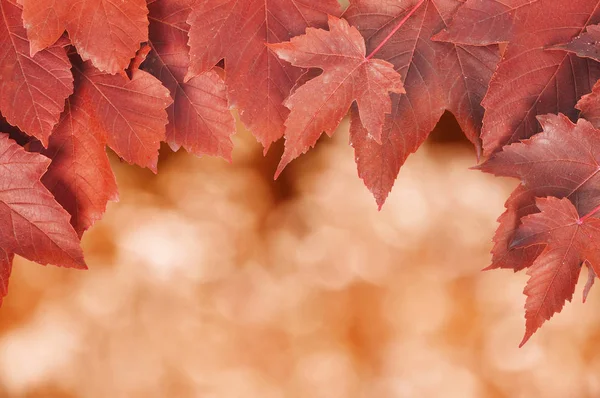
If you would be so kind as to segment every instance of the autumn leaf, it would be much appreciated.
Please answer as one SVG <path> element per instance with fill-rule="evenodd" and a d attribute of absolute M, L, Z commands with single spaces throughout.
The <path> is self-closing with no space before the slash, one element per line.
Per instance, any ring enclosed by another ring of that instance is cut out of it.
<path fill-rule="evenodd" d="M 600 25 L 588 25 L 586 31 L 567 43 L 550 47 L 552 49 L 562 49 L 576 54 L 581 57 L 585 57 L 600 61 Z"/>
<path fill-rule="evenodd" d="M 133 71 L 131 79 L 121 75 L 112 75 L 100 72 L 86 62 L 83 66 L 74 68 L 77 81 L 76 95 L 80 97 L 80 103 L 90 115 L 90 125 L 95 129 L 94 133 L 100 142 L 106 142 L 118 155 L 131 164 L 136 164 L 156 172 L 160 142 L 166 140 L 165 126 L 168 122 L 166 109 L 172 102 L 169 91 L 153 76 L 142 70 Z"/>
<path fill-rule="evenodd" d="M 168 109 L 169 121 L 166 140 L 175 152 L 182 146 L 188 151 L 198 156 L 205 155 L 220 156 L 230 161 L 233 148 L 231 137 L 235 132 L 235 122 L 229 107 L 225 84 L 215 71 L 209 70 L 184 82 L 189 65 L 189 48 L 187 44 L 189 26 L 186 22 L 194 0 L 148 0 L 150 27 L 150 45 L 153 49 L 144 67 L 156 77 L 169 89 L 174 102 Z"/>
<path fill-rule="evenodd" d="M 450 24 L 443 30 L 434 36 L 434 40 L 452 42 L 467 45 L 482 46 L 504 42 L 508 42 L 512 37 L 516 28 L 516 23 L 522 16 L 524 10 L 531 4 L 542 0 L 505 0 L 501 1 L 489 0 L 466 0 L 453 16 Z"/>
<path fill-rule="evenodd" d="M 510 268 L 516 271 L 530 266 L 535 258 L 536 248 L 517 249 L 511 246 L 515 231 L 520 224 L 522 217 L 539 211 L 535 206 L 535 198 L 550 196 L 570 199 L 580 214 L 588 214 L 600 201 L 600 191 L 597 187 L 600 183 L 600 133 L 588 121 L 581 119 L 574 125 L 565 115 L 545 115 L 538 118 L 544 131 L 529 139 L 506 147 L 477 168 L 485 172 L 497 175 L 518 178 L 523 183 L 513 193 L 506 204 L 507 210 L 499 219 L 500 224 L 494 239 L 495 243 L 491 268 Z"/>
<path fill-rule="evenodd" d="M 69 223 L 70 216 L 56 201 L 40 180 L 50 163 L 49 159 L 39 154 L 27 152 L 4 134 L 0 134 L 0 214 L 0 246 L 5 256 L 14 253 L 41 264 L 52 264 L 65 267 L 86 268 L 77 234 Z M 7 271 L 2 271 L 3 278 Z"/>
<path fill-rule="evenodd" d="M 574 0 L 569 2 L 523 1 L 510 2 L 513 21 L 508 47 L 491 80 L 482 105 L 486 109 L 481 136 L 483 143 L 484 155 L 488 156 L 500 150 L 503 146 L 531 136 L 539 131 L 539 126 L 536 120 L 537 115 L 549 113 L 562 113 L 573 119 L 577 118 L 577 111 L 574 107 L 581 96 L 591 91 L 592 86 L 600 77 L 600 64 L 590 59 L 584 59 L 565 51 L 547 49 L 554 44 L 565 43 L 582 33 L 587 26 L 600 19 L 600 8 L 597 1 Z M 460 19 L 459 25 L 464 27 L 479 23 L 479 18 L 486 14 L 479 15 L 473 12 L 470 20 Z M 490 22 L 488 29 L 494 29 L 496 33 L 504 29 L 505 23 L 495 25 Z M 486 0 L 478 3 L 483 7 L 494 8 L 495 0 Z M 467 2 L 462 7 L 468 9 L 473 2 Z"/>
<path fill-rule="evenodd" d="M 276 178 L 287 164 L 314 145 L 323 131 L 331 136 L 354 101 L 356 101 L 361 123 L 375 141 L 380 141 L 385 115 L 391 112 L 390 92 L 400 93 L 404 92 L 401 78 L 390 63 L 377 59 L 367 59 L 364 41 L 359 32 L 342 19 L 329 17 L 329 31 L 309 27 L 304 35 L 296 37 L 289 42 L 269 45 L 279 57 L 292 64 L 304 68 L 320 68 L 324 72 L 297 89 L 284 103 L 291 111 L 285 123 L 285 150 L 276 172 Z"/>
<path fill-rule="evenodd" d="M 549 197 L 536 199 L 536 205 L 541 212 L 524 217 L 522 225 L 518 229 L 513 242 L 513 247 L 526 247 L 532 245 L 545 245 L 544 251 L 539 255 L 527 272 L 530 278 L 524 291 L 527 297 L 525 306 L 526 332 L 520 346 L 524 345 L 536 330 L 556 313 L 561 311 L 566 300 L 571 301 L 583 262 L 589 263 L 596 274 L 600 269 L 600 220 L 592 217 L 593 212 L 581 217 L 569 199 Z"/>
<path fill-rule="evenodd" d="M 499 58 L 497 46 L 478 47 L 466 46 L 431 41 L 430 37 L 446 26 L 451 16 L 461 3 L 453 0 L 419 1 L 403 1 L 353 0 L 343 16 L 359 30 L 365 39 L 368 53 L 378 49 L 376 57 L 389 61 L 403 77 L 406 95 L 392 94 L 392 113 L 386 117 L 382 133 L 381 145 L 368 137 L 368 133 L 360 123 L 351 123 L 351 142 L 354 148 L 359 175 L 373 194 L 380 208 L 391 190 L 401 167 L 411 153 L 415 152 L 431 132 L 446 108 L 454 114 L 466 135 L 479 152 L 480 144 L 479 135 L 484 110 L 480 103 Z"/>
<path fill-rule="evenodd" d="M 47 149 L 35 147 L 52 160 L 51 164 L 41 180 L 56 199 L 72 216 L 70 221 L 79 237 L 101 217 L 109 200 L 118 201 L 117 185 L 106 153 L 104 135 L 92 121 L 90 116 L 80 103 L 81 99 L 76 97 L 67 101 L 61 120 L 52 135 Z"/>
<path fill-rule="evenodd" d="M 142 42 L 146 41 L 148 37 L 148 11 L 145 0 L 19 0 L 23 7 L 23 18 L 24 24 L 27 28 L 27 36 L 31 42 L 31 51 L 32 55 L 51 45 L 67 30 L 71 41 L 84 61 L 90 59 L 94 66 L 100 70 L 112 74 L 122 72 L 128 65 Z"/>
<path fill-rule="evenodd" d="M 73 77 L 70 70 L 71 66 L 65 50 L 60 44 L 39 52 L 33 58 L 29 53 L 29 42 L 26 38 L 26 32 L 22 25 L 20 8 L 9 0 L 0 0 L 0 111 L 8 122 L 40 140 L 44 145 L 48 145 L 48 139 L 62 112 L 65 100 L 73 91 Z"/>
<path fill-rule="evenodd" d="M 14 254 L 10 253 L 7 253 L 4 249 L 0 248 L 0 305 L 1 307 L 4 298 L 8 293 L 8 287 L 10 275 L 12 271 L 12 266 L 13 262 Z"/>
<path fill-rule="evenodd" d="M 585 95 L 580 98 L 575 107 L 581 111 L 581 116 L 587 120 L 595 127 L 600 129 L 600 80 L 593 85 L 592 92 Z"/>
<path fill-rule="evenodd" d="M 307 27 L 324 27 L 327 21 L 327 15 L 340 15 L 340 7 L 337 0 L 279 0 L 267 2 L 260 0 L 209 0 L 195 2 L 187 22 L 191 25 L 189 33 L 190 56 L 191 61 L 186 81 L 211 69 L 223 59 L 225 60 L 226 82 L 229 99 L 233 107 L 237 108 L 242 121 L 264 147 L 266 151 L 272 143 L 282 137 L 284 132 L 284 122 L 289 112 L 282 103 L 288 96 L 297 79 L 305 72 L 301 69 L 296 68 L 281 60 L 264 44 L 281 42 L 304 33 Z"/>

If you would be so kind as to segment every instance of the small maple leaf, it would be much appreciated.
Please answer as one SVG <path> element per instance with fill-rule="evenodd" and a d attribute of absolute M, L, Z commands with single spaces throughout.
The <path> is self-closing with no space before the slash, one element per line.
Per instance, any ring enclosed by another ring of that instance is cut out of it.
<path fill-rule="evenodd" d="M 19 0 L 23 7 L 23 21 L 27 29 L 27 35 L 31 43 L 31 51 L 32 55 L 53 44 L 63 33 L 66 29 L 72 42 L 83 60 L 91 60 L 94 66 L 100 70 L 112 74 L 123 71 L 134 56 L 141 43 L 147 40 L 148 34 L 148 11 L 145 0 L 129 0 L 125 1 L 105 0 Z"/>
<path fill-rule="evenodd" d="M 566 300 L 571 301 L 581 268 L 584 262 L 593 268 L 596 274 L 600 269 L 600 220 L 592 217 L 593 212 L 581 217 L 569 199 L 548 198 L 536 198 L 536 205 L 541 212 L 524 217 L 513 241 L 512 247 L 526 247 L 532 245 L 545 245 L 544 249 L 527 271 L 530 278 L 524 291 L 527 297 L 525 307 L 526 331 L 520 346 L 524 345 L 536 330 L 556 313 L 561 311 Z"/>
<path fill-rule="evenodd" d="M 62 112 L 65 100 L 73 91 L 73 77 L 70 69 L 71 65 L 61 42 L 32 56 L 29 52 L 29 42 L 26 38 L 26 32 L 22 25 L 20 8 L 9 0 L 0 0 L 0 110 L 8 122 L 40 140 L 44 145 L 48 145 L 48 139 Z"/>
<path fill-rule="evenodd" d="M 60 266 L 85 269 L 86 267 L 77 234 L 69 222 L 70 216 L 56 201 L 53 196 L 41 182 L 40 179 L 50 164 L 50 160 L 40 154 L 27 152 L 20 146 L 10 139 L 7 134 L 1 133 L 0 138 L 0 191 L 0 247 L 5 255 L 14 253 L 41 264 L 54 264 Z M 5 269 L 7 263 L 1 263 Z M 3 270 L 0 274 L 5 275 Z"/>
<path fill-rule="evenodd" d="M 567 43 L 550 47 L 550 49 L 562 49 L 576 54 L 581 57 L 585 57 L 600 61 L 600 25 L 588 25 L 586 31 Z"/>
<path fill-rule="evenodd" d="M 404 89 L 400 75 L 393 69 L 393 65 L 383 60 L 366 58 L 366 49 L 364 41 L 358 30 L 350 26 L 347 21 L 331 16 L 329 20 L 329 31 L 309 27 L 304 35 L 293 38 L 288 42 L 268 45 L 279 57 L 296 66 L 304 68 L 316 67 L 323 70 L 322 74 L 298 88 L 284 103 L 291 111 L 285 123 L 285 150 L 276 172 L 276 178 L 287 164 L 314 145 L 323 131 L 331 136 L 354 101 L 356 101 L 361 123 L 371 136 L 373 140 L 380 141 L 385 115 L 391 112 L 390 92 L 403 93 Z"/>
<path fill-rule="evenodd" d="M 149 42 L 152 50 L 144 67 L 161 81 L 170 91 L 174 102 L 167 110 L 170 122 L 167 126 L 166 141 L 173 150 L 177 151 L 181 146 L 197 156 L 206 155 L 220 156 L 230 161 L 233 148 L 231 137 L 235 132 L 235 122 L 229 107 L 225 83 L 214 70 L 209 70 L 186 81 L 184 79 L 190 64 L 187 45 L 189 26 L 186 22 L 194 0 L 148 0 L 150 25 Z"/>
<path fill-rule="evenodd" d="M 266 152 L 271 144 L 283 136 L 284 130 L 284 122 L 289 112 L 282 104 L 299 77 L 305 72 L 301 69 L 294 67 L 279 59 L 265 44 L 283 41 L 304 33 L 307 27 L 324 27 L 327 21 L 327 15 L 340 15 L 340 6 L 337 0 L 276 0 L 267 2 L 263 0 L 206 0 L 195 2 L 187 21 L 191 27 L 189 33 L 190 56 L 191 61 L 186 81 L 212 69 L 221 59 L 225 60 L 226 82 L 229 98 L 233 106 L 239 110 L 240 119 L 264 147 Z"/>
<path fill-rule="evenodd" d="M 365 39 L 368 51 L 378 51 L 376 56 L 393 64 L 395 68 L 404 78 L 405 95 L 392 94 L 392 112 L 386 119 L 382 134 L 381 145 L 368 137 L 368 133 L 360 123 L 351 123 L 351 142 L 354 148 L 359 175 L 373 194 L 380 208 L 391 190 L 401 167 L 409 155 L 417 150 L 431 132 L 446 109 L 453 113 L 467 137 L 475 146 L 478 152 L 481 146 L 479 136 L 484 110 L 480 104 L 499 58 L 497 46 L 474 47 L 431 41 L 431 37 L 446 26 L 452 15 L 462 3 L 454 0 L 404 1 L 352 0 L 344 17 L 359 30 Z"/>
<path fill-rule="evenodd" d="M 600 64 L 590 59 L 584 59 L 565 51 L 556 50 L 548 51 L 549 44 L 564 43 L 581 34 L 587 26 L 600 19 L 599 1 L 575 0 L 567 2 L 531 1 L 509 1 L 505 7 L 494 0 L 467 1 L 463 6 L 471 19 L 462 18 L 460 8 L 450 30 L 455 27 L 463 32 L 459 37 L 448 34 L 439 36 L 455 42 L 464 42 L 470 26 L 481 34 L 487 31 L 498 34 L 511 41 L 490 82 L 488 90 L 482 102 L 485 112 L 481 136 L 485 156 L 500 150 L 503 146 L 531 136 L 540 131 L 535 116 L 548 113 L 562 113 L 574 119 L 578 116 L 574 107 L 581 95 L 590 92 L 592 83 L 600 78 Z M 505 29 L 510 20 L 495 24 L 496 17 L 509 17 L 513 20 L 509 29 Z M 476 12 L 483 9 L 496 10 L 489 14 Z M 501 31 L 510 32 L 509 37 L 504 37 Z M 489 43 L 489 39 L 480 42 Z"/>

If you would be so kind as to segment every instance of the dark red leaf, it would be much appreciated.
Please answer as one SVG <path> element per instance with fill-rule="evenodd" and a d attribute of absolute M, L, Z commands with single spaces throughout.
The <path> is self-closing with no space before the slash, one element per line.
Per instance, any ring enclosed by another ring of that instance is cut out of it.
<path fill-rule="evenodd" d="M 337 0 L 282 0 L 266 2 L 262 0 L 209 0 L 195 2 L 187 23 L 191 25 L 189 38 L 191 62 L 186 80 L 211 70 L 221 59 L 225 59 L 226 81 L 229 97 L 233 107 L 238 109 L 241 120 L 267 150 L 271 143 L 282 137 L 284 132 L 284 122 L 289 112 L 283 103 L 296 81 L 304 71 L 280 60 L 265 44 L 285 41 L 295 36 L 303 34 L 307 27 L 325 27 L 328 15 L 339 15 L 340 7 Z"/>
<path fill-rule="evenodd" d="M 0 248 L 0 305 L 1 307 L 4 298 L 8 293 L 8 288 L 9 280 L 12 269 L 14 254 L 10 253 L 7 253 L 4 249 Z"/>
<path fill-rule="evenodd" d="M 0 204 L 0 247 L 7 253 L 14 253 L 41 264 L 52 264 L 65 267 L 86 268 L 77 234 L 69 223 L 70 216 L 56 201 L 53 196 L 39 180 L 50 164 L 50 160 L 40 154 L 27 152 L 4 134 L 0 134 Z"/>
<path fill-rule="evenodd" d="M 547 320 L 551 318 L 553 314 L 561 311 L 566 300 L 571 301 L 582 265 L 585 261 L 596 271 L 600 270 L 600 219 L 580 217 L 576 209 L 568 198 L 537 198 L 536 205 L 542 212 L 524 217 L 522 225 L 518 229 L 513 243 L 513 247 L 527 247 L 533 245 L 545 245 L 544 251 L 540 254 L 528 270 L 529 279 L 524 292 L 527 296 L 525 307 L 526 331 L 520 346 L 524 345 L 534 332 Z"/>
<path fill-rule="evenodd" d="M 580 97 L 590 91 L 593 85 L 600 77 L 600 64 L 588 59 L 583 59 L 564 51 L 557 50 L 547 51 L 547 47 L 554 43 L 563 43 L 580 34 L 588 25 L 600 20 L 600 8 L 597 1 L 581 0 L 574 0 L 567 2 L 533 2 L 519 10 L 514 33 L 506 51 L 490 83 L 488 91 L 482 103 L 486 110 L 481 135 L 485 156 L 500 150 L 502 146 L 531 136 L 539 131 L 539 126 L 536 120 L 537 115 L 549 113 L 562 113 L 574 119 L 578 116 L 574 107 Z M 485 0 L 490 4 L 494 0 Z"/>
<path fill-rule="evenodd" d="M 167 141 L 171 148 L 176 151 L 182 146 L 188 151 L 198 156 L 205 155 L 220 156 L 230 161 L 233 147 L 231 137 L 235 132 L 235 122 L 229 107 L 225 84 L 215 71 L 209 70 L 184 82 L 184 78 L 190 65 L 187 44 L 189 27 L 186 22 L 194 0 L 148 0 L 148 6 L 150 13 L 150 43 L 153 49 L 146 64 L 148 70 L 155 76 L 170 90 L 174 103 L 168 108 L 169 122 L 167 129 Z"/>
<path fill-rule="evenodd" d="M 404 92 L 401 78 L 390 63 L 376 59 L 367 59 L 364 41 L 359 32 L 342 19 L 329 17 L 329 31 L 312 28 L 308 28 L 305 35 L 296 37 L 289 42 L 269 45 L 279 57 L 296 66 L 304 68 L 315 67 L 323 70 L 322 74 L 300 87 L 286 100 L 285 104 L 291 111 L 285 123 L 285 150 L 276 173 L 276 178 L 286 165 L 315 144 L 323 131 L 331 136 L 354 101 L 356 101 L 361 124 L 373 140 L 380 141 L 385 115 L 391 112 L 390 92 L 400 93 Z"/>
<path fill-rule="evenodd" d="M 600 25 L 589 25 L 584 32 L 568 43 L 550 47 L 554 49 L 563 49 L 576 54 L 581 57 L 587 57 L 600 62 Z"/>
<path fill-rule="evenodd" d="M 400 168 L 410 153 L 415 152 L 435 126 L 445 109 L 452 111 L 469 139 L 479 148 L 479 134 L 483 112 L 480 103 L 499 57 L 496 46 L 474 47 L 430 41 L 431 36 L 444 27 L 452 14 L 461 3 L 453 0 L 426 1 L 410 16 L 418 1 L 386 2 L 375 0 L 354 0 L 344 15 L 361 33 L 365 39 L 368 53 L 380 45 L 396 25 L 409 16 L 398 31 L 381 47 L 376 56 L 392 63 L 404 80 L 406 95 L 392 94 L 392 113 L 386 119 L 381 138 L 382 145 L 369 139 L 365 129 L 358 123 L 351 123 L 351 142 L 354 148 L 359 174 L 381 207 L 392 187 Z"/>
<path fill-rule="evenodd" d="M 64 107 L 65 100 L 73 91 L 73 77 L 70 70 L 71 65 L 64 48 L 58 44 L 36 54 L 33 58 L 29 52 L 29 42 L 26 38 L 26 32 L 22 25 L 20 8 L 9 0 L 0 0 L 0 111 L 9 123 L 18 127 L 23 131 L 39 139 L 44 145 L 48 145 L 48 138 L 57 122 Z"/>

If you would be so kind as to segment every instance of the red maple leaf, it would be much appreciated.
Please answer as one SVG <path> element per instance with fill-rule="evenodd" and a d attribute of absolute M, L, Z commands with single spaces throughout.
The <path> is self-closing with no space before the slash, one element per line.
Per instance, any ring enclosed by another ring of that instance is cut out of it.
<path fill-rule="evenodd" d="M 303 71 L 279 59 L 265 44 L 281 42 L 303 33 L 307 27 L 325 27 L 328 15 L 340 15 L 340 6 L 336 0 L 278 0 L 266 2 L 262 0 L 209 0 L 195 2 L 187 23 L 191 25 L 189 36 L 191 62 L 186 81 L 212 69 L 221 59 L 225 60 L 226 75 L 225 80 L 232 106 L 238 109 L 241 120 L 267 150 L 270 144 L 283 136 L 285 120 L 289 112 L 283 103 Z"/>
<path fill-rule="evenodd" d="M 58 121 L 64 106 L 64 101 L 73 91 L 73 77 L 70 70 L 71 66 L 62 42 L 32 56 L 29 52 L 29 42 L 26 38 L 26 32 L 22 25 L 20 8 L 9 0 L 0 0 L 0 111 L 8 122 L 40 140 L 46 146 L 52 130 Z"/>
<path fill-rule="evenodd" d="M 566 300 L 571 301 L 583 262 L 588 263 L 596 275 L 600 270 L 600 220 L 592 217 L 600 207 L 581 217 L 569 199 L 549 197 L 536 199 L 536 205 L 541 212 L 524 217 L 513 241 L 513 247 L 527 247 L 533 245 L 545 245 L 544 250 L 536 259 L 527 272 L 530 277 L 524 292 L 527 296 L 525 307 L 526 331 L 520 346 L 523 346 L 537 329 L 554 314 L 561 311 Z"/>
<path fill-rule="evenodd" d="M 83 60 L 91 60 L 94 66 L 103 71 L 113 74 L 123 71 L 128 65 L 142 42 L 147 40 L 148 34 L 148 12 L 145 0 L 129 0 L 125 1 L 109 0 L 19 0 L 23 7 L 23 18 L 24 24 L 27 28 L 27 35 L 31 43 L 31 54 L 35 54 L 39 51 L 53 44 L 63 33 L 66 29 L 72 42 Z"/>
<path fill-rule="evenodd" d="M 506 147 L 477 168 L 483 171 L 497 175 L 518 178 L 523 183 L 513 193 L 506 204 L 507 210 L 499 219 L 500 225 L 496 234 L 491 268 L 511 268 L 517 270 L 529 267 L 535 258 L 535 248 L 517 249 L 512 246 L 515 231 L 520 224 L 520 220 L 526 215 L 539 212 L 535 205 L 535 198 L 550 196 L 570 199 L 575 206 L 579 214 L 588 214 L 600 201 L 600 193 L 597 188 L 600 183 L 600 133 L 588 121 L 581 119 L 574 125 L 565 115 L 547 115 L 538 117 L 543 131 L 527 140 Z"/>
<path fill-rule="evenodd" d="M 370 139 L 360 123 L 351 122 L 351 142 L 354 148 L 359 175 L 373 194 L 380 208 L 388 195 L 403 163 L 423 143 L 446 109 L 454 114 L 466 135 L 476 146 L 480 148 L 479 133 L 483 116 L 483 109 L 480 104 L 499 57 L 496 46 L 479 47 L 465 46 L 431 41 L 430 37 L 446 26 L 450 17 L 461 3 L 453 0 L 386 2 L 375 0 L 353 0 L 343 16 L 363 34 L 369 52 L 377 52 L 377 56 L 393 64 L 396 70 L 403 76 L 406 95 L 392 94 L 392 112 L 386 118 L 380 143 Z"/>
<path fill-rule="evenodd" d="M 575 107 L 581 111 L 581 116 L 593 124 L 596 128 L 600 128 L 600 80 L 592 87 L 592 92 L 585 95 L 580 98 Z"/>
<path fill-rule="evenodd" d="M 169 90 L 164 87 L 158 79 L 143 70 L 133 70 L 131 78 L 121 75 L 112 75 L 98 71 L 87 62 L 83 66 L 75 65 L 74 70 L 77 81 L 75 96 L 79 97 L 77 105 L 83 106 L 90 116 L 89 128 L 93 128 L 97 142 L 108 144 L 119 156 L 131 164 L 136 164 L 157 171 L 158 153 L 160 142 L 165 140 L 165 127 L 168 122 L 166 108 L 172 104 Z"/>
<path fill-rule="evenodd" d="M 280 57 L 293 65 L 305 68 L 315 67 L 323 70 L 322 74 L 312 79 L 297 89 L 284 103 L 291 111 L 285 123 L 285 150 L 276 173 L 276 178 L 287 164 L 314 145 L 323 131 L 331 136 L 354 101 L 356 101 L 361 124 L 373 140 L 380 141 L 385 115 L 391 112 L 390 92 L 400 93 L 404 92 L 400 75 L 393 70 L 393 65 L 383 60 L 367 58 L 364 41 L 359 32 L 342 19 L 329 17 L 329 31 L 309 27 L 304 35 L 296 37 L 289 42 L 269 45 Z"/>
<path fill-rule="evenodd" d="M 50 160 L 40 154 L 27 152 L 20 146 L 10 139 L 7 134 L 0 134 L 0 205 L 0 247 L 3 252 L 2 269 L 0 273 L 3 279 L 7 274 L 7 255 L 14 253 L 41 264 L 53 264 L 67 267 L 86 268 L 77 234 L 69 222 L 70 216 L 56 201 L 53 196 L 41 182 L 40 179 L 50 164 Z"/>
<path fill-rule="evenodd" d="M 467 1 L 457 13 L 449 30 L 437 38 L 464 43 L 471 27 L 477 32 L 475 43 L 481 44 L 496 41 L 491 39 L 497 34 L 510 41 L 506 51 L 492 79 L 482 104 L 486 110 L 481 135 L 485 155 L 489 155 L 499 150 L 505 145 L 531 136 L 539 131 L 536 115 L 550 113 L 562 113 L 574 119 L 578 113 L 574 107 L 580 97 L 590 91 L 592 86 L 600 77 L 600 64 L 590 59 L 583 59 L 566 51 L 556 50 L 551 46 L 567 42 L 582 33 L 586 27 L 600 21 L 600 9 L 598 1 L 576 0 L 565 2 L 533 1 L 509 1 L 506 7 L 499 7 L 496 0 Z M 477 12 L 482 9 L 491 10 L 489 14 Z M 506 22 L 499 22 L 498 18 L 505 18 Z M 511 29 L 505 29 L 508 23 Z M 551 18 L 543 17 L 550 14 Z"/>
<path fill-rule="evenodd" d="M 149 42 L 153 50 L 144 66 L 170 90 L 174 102 L 168 109 L 169 119 L 166 141 L 175 152 L 182 146 L 188 151 L 197 155 L 206 155 L 221 156 L 230 161 L 233 144 L 230 137 L 235 133 L 235 122 L 229 107 L 225 84 L 216 72 L 212 70 L 184 81 L 189 65 L 189 48 L 187 44 L 189 26 L 186 22 L 194 0 L 148 0 L 150 15 Z"/>

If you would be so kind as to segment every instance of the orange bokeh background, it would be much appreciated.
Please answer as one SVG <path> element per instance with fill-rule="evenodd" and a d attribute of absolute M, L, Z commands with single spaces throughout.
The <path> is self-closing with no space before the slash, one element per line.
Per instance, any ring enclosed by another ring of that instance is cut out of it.
<path fill-rule="evenodd" d="M 275 146 L 265 159 L 257 142 L 242 128 L 236 136 L 233 165 L 220 160 L 163 151 L 158 175 L 114 161 L 122 202 L 109 205 L 105 217 L 84 236 L 84 249 L 90 269 L 84 272 L 36 265 L 18 258 L 7 298 L 0 312 L 0 397 L 110 397 L 309 398 L 482 397 L 600 397 L 600 294 L 595 287 L 583 307 L 579 285 L 575 300 L 540 330 L 523 349 L 517 348 L 524 330 L 522 290 L 528 275 L 506 271 L 479 272 L 488 264 L 495 221 L 515 183 L 467 169 L 476 163 L 473 149 L 455 137 L 456 123 L 447 116 L 435 134 L 404 166 L 393 191 L 381 213 L 357 175 L 345 121 L 333 139 L 322 139 L 315 150 L 294 162 L 276 183 L 271 179 L 282 146 Z"/>

